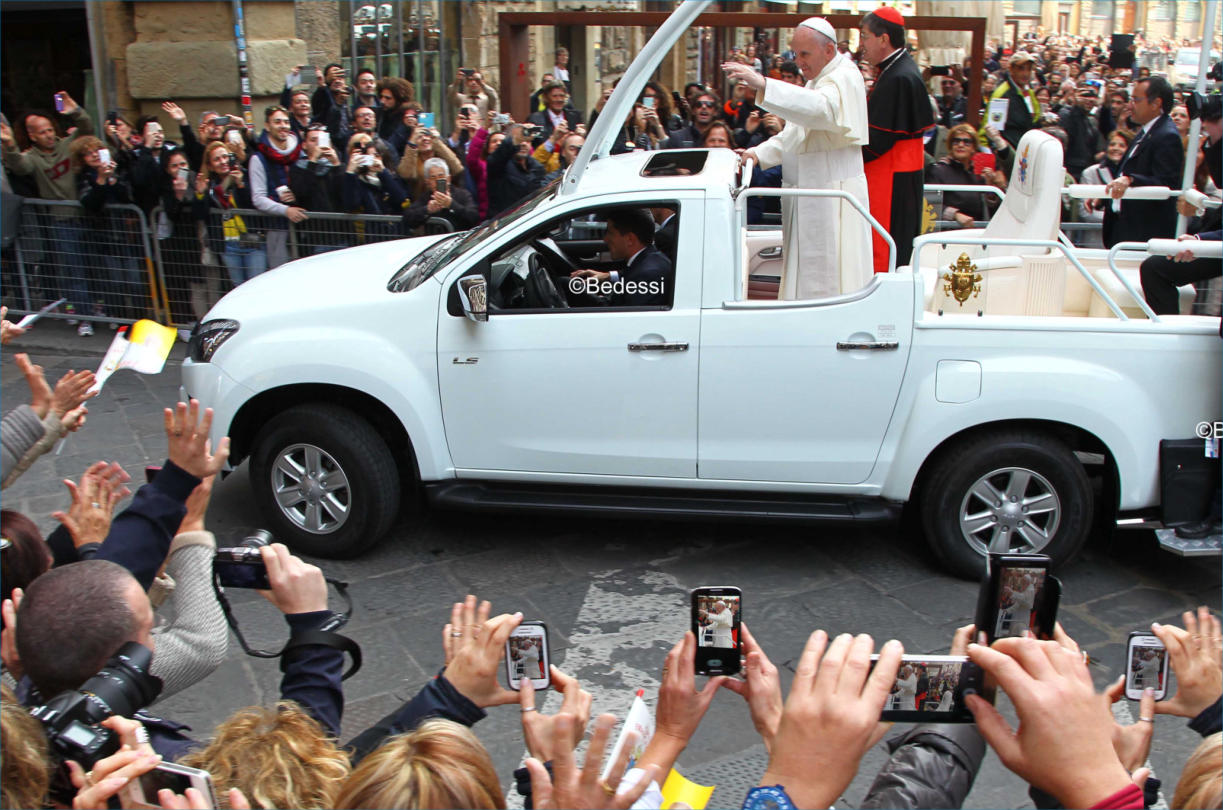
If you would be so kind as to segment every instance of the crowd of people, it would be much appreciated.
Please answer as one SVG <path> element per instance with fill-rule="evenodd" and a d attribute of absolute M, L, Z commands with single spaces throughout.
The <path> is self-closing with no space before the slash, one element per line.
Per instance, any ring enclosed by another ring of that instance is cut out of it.
<path fill-rule="evenodd" d="M 129 203 L 142 209 L 161 244 L 171 313 L 178 323 L 198 319 L 215 299 L 216 290 L 201 290 L 204 267 L 224 265 L 234 286 L 290 259 L 289 224 L 294 224 L 297 256 L 327 251 L 371 239 L 468 228 L 498 216 L 553 180 L 573 161 L 612 91 L 608 86 L 589 112 L 573 107 L 566 50 L 562 47 L 531 98 L 525 122 L 500 111 L 499 93 L 477 70 L 464 68 L 447 91 L 455 120 L 434 125 L 406 79 L 330 64 L 306 78 L 297 67 L 286 76 L 280 103 L 262 110 L 261 132 L 237 115 L 206 111 L 193 123 L 173 101 L 133 121 L 112 111 L 97 137 L 95 121 L 64 91 L 56 114 L 32 111 L 19 117 L 15 130 L 0 123 L 5 183 L 28 197 L 81 201 L 84 217 L 57 208 L 47 216 L 47 251 L 59 256 L 63 282 L 47 295 L 66 296 L 73 311 L 98 318 L 127 318 L 148 311 L 139 252 L 110 233 L 115 224 L 103 216 L 107 204 Z M 921 222 L 921 183 L 1008 187 L 1020 137 L 1041 128 L 1063 144 L 1066 182 L 1099 182 L 1116 198 L 1132 185 L 1180 186 L 1192 106 L 1184 93 L 1144 66 L 1116 68 L 1102 41 L 1062 35 L 1025 40 L 1015 51 L 992 41 L 983 57 L 984 71 L 973 76 L 971 64 L 927 66 L 921 76 L 905 52 L 912 45 L 898 13 L 867 15 L 857 51 L 828 31 L 831 53 L 861 70 L 870 112 L 870 133 L 848 134 L 845 148 L 861 148 L 873 215 L 894 235 L 897 265 L 908 262 L 908 247 Z M 817 79 L 795 47 L 772 53 L 764 36 L 732 51 L 727 94 L 695 81 L 676 91 L 649 81 L 621 127 L 611 152 L 692 148 L 775 151 L 787 119 L 776 110 L 801 108 L 757 103 L 765 78 L 801 87 Z M 1101 223 L 1079 239 L 1085 246 L 1175 236 L 1177 212 L 1196 217 L 1189 234 L 1217 239 L 1218 209 L 1197 209 L 1188 202 L 1087 200 L 1079 205 L 1067 197 L 1062 220 Z M 1219 195 L 1222 136 L 1218 96 L 1197 105 L 1204 129 L 1194 182 L 1206 195 Z M 1208 277 L 1214 270 L 1196 261 L 1168 261 L 1143 272 L 1156 311 L 1169 312 L 1168 287 Z M 997 201 L 992 195 L 948 191 L 935 214 L 950 225 L 966 227 L 989 217 Z M 753 181 L 757 185 L 783 185 L 780 157 Z M 837 256 L 850 240 L 809 246 L 812 254 Z M 752 222 L 782 208 L 772 199 L 752 208 Z M 886 251 L 875 236 L 874 271 L 886 270 Z M 354 214 L 394 216 L 398 221 L 343 222 Z M 975 84 L 984 102 L 971 116 L 966 103 Z M 1138 43 L 1144 51 L 1169 50 L 1171 43 Z M 991 122 L 989 109 L 1005 105 L 1005 114 Z M 844 264 L 867 260 L 849 253 Z M 796 203 L 805 211 L 818 201 Z M 908 148 L 919 137 L 922 151 Z"/>
<path fill-rule="evenodd" d="M 830 807 L 854 779 L 863 756 L 888 730 L 878 721 L 884 708 L 941 707 L 956 678 L 951 670 L 902 664 L 900 641 L 883 643 L 873 667 L 871 636 L 813 632 L 801 652 L 788 696 L 783 696 L 777 669 L 745 624 L 732 620 L 744 658 L 742 677 L 715 676 L 698 687 L 694 665 L 701 640 L 686 632 L 662 661 L 653 735 L 630 770 L 633 735 L 604 773 L 605 755 L 616 717 L 595 718 L 583 766 L 574 751 L 590 727 L 591 696 L 578 681 L 551 665 L 550 681 L 564 699 L 556 715 L 540 712 L 529 678 L 514 692 L 499 682 L 509 635 L 524 620 L 522 613 L 494 613 L 473 595 L 454 603 L 440 635 L 442 669 L 416 696 L 345 743 L 340 742 L 345 654 L 323 573 L 276 542 L 258 549 L 269 584 L 265 597 L 283 613 L 291 636 L 279 659 L 283 675 L 278 702 L 237 710 L 203 740 L 156 711 L 156 699 L 189 689 L 211 675 L 225 658 L 229 629 L 212 577 L 216 541 L 206 522 L 213 481 L 229 455 L 229 439 L 210 446 L 211 413 L 192 401 L 164 410 L 167 458 L 156 476 L 131 494 L 129 476 L 117 464 L 95 463 L 73 483 L 57 529 L 44 539 L 30 517 L 7 509 L 0 514 L 2 577 L 0 807 L 132 807 L 129 785 L 164 762 L 206 770 L 223 806 L 234 808 L 504 808 L 511 785 L 530 808 L 660 808 L 664 778 L 679 761 L 717 693 L 724 689 L 743 698 L 769 756 L 767 768 L 745 799 L 745 807 Z M 1182 614 L 1183 626 L 1152 624 L 1152 633 L 1164 644 L 1177 687 L 1174 696 L 1158 702 L 1147 687 L 1134 724 L 1119 724 L 1109 706 L 1124 696 L 1125 676 L 1099 694 L 1078 646 L 1059 625 L 1047 642 L 1026 634 L 985 645 L 971 624 L 956 630 L 949 649 L 980 667 L 1012 702 L 1020 724 L 1014 729 L 984 695 L 963 691 L 975 725 L 921 724 L 887 741 L 890 756 L 867 794 L 866 807 L 961 807 L 988 747 L 1029 786 L 1037 806 L 1136 808 L 1152 806 L 1158 785 L 1144 766 L 1152 743 L 1155 713 L 1184 717 L 1205 738 L 1180 773 L 1171 808 L 1217 807 L 1223 799 L 1223 625 L 1206 607 Z M 95 375 L 71 370 L 52 386 L 27 355 L 13 356 L 29 385 L 30 401 L 3 415 L 2 485 L 8 486 L 65 432 L 83 428 Z M 503 704 L 519 707 L 527 760 L 514 774 L 499 774 L 473 727 Z M 205 798 L 193 788 L 180 795 L 163 789 L 156 798 L 163 808 L 205 808 Z M 9 344 L 23 333 L 0 314 L 0 339 Z M 715 597 L 705 615 L 732 614 L 724 597 Z"/>

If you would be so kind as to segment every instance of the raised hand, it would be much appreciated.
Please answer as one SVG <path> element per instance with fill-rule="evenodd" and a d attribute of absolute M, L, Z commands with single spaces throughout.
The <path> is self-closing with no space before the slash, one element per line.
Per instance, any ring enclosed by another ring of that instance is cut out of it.
<path fill-rule="evenodd" d="M 528 677 L 520 680 L 519 702 L 521 709 L 525 743 L 531 756 L 543 762 L 551 761 L 555 758 L 553 746 L 557 741 L 554 731 L 555 719 L 563 714 L 576 719 L 573 725 L 574 734 L 571 738 L 571 748 L 575 748 L 581 741 L 584 730 L 589 720 L 592 698 L 590 694 L 582 688 L 576 678 L 567 675 L 553 665 L 550 670 L 552 686 L 565 697 L 558 715 L 545 715 L 537 710 L 533 683 Z"/>
<path fill-rule="evenodd" d="M 58 381 L 52 394 L 51 409 L 61 417 L 78 408 L 87 400 L 97 396 L 100 390 L 93 390 L 96 383 L 96 377 L 94 372 L 89 370 L 75 371 L 70 370 Z"/>
<path fill-rule="evenodd" d="M 321 569 L 302 560 L 289 552 L 287 547 L 278 542 L 261 548 L 261 553 L 267 570 L 271 591 L 260 591 L 263 595 L 286 615 L 324 611 L 328 605 L 328 595 L 327 584 Z"/>
<path fill-rule="evenodd" d="M 28 355 L 24 353 L 14 354 L 14 361 L 18 368 L 24 376 L 31 393 L 31 400 L 30 405 L 40 420 L 45 418 L 50 409 L 52 400 L 52 392 L 45 378 L 44 370 L 41 366 L 32 364 Z"/>
<path fill-rule="evenodd" d="M 1182 616 L 1184 629 L 1171 625 L 1152 625 L 1152 631 L 1164 644 L 1168 651 L 1171 668 L 1177 677 L 1177 692 L 1171 699 L 1155 703 L 1154 712 L 1193 718 L 1209 707 L 1223 695 L 1223 632 L 1218 618 L 1213 615 L 1207 607 L 1202 606 L 1194 613 L 1187 610 Z"/>
<path fill-rule="evenodd" d="M 505 652 L 505 645 L 510 633 L 522 622 L 522 613 L 500 615 L 479 624 L 474 623 L 474 596 L 469 596 L 462 612 L 463 627 L 454 630 L 453 616 L 449 636 L 454 642 L 444 676 L 460 693 L 481 708 L 518 702 L 520 693 L 505 688 L 498 682 L 498 674 Z"/>
<path fill-rule="evenodd" d="M 24 595 L 22 588 L 13 588 L 10 598 L 5 598 L 0 606 L 0 613 L 3 617 L 4 627 L 0 634 L 0 660 L 16 680 L 20 681 L 24 673 L 16 643 L 17 612 Z"/>
<path fill-rule="evenodd" d="M 572 716 L 563 713 L 556 716 L 553 726 L 553 773 L 550 778 L 542 762 L 532 756 L 525 761 L 530 774 L 534 807 L 544 810 L 555 808 L 592 809 L 613 808 L 624 810 L 632 806 L 659 774 L 657 766 L 647 765 L 645 773 L 634 786 L 621 793 L 618 789 L 637 737 L 636 733 L 630 733 L 617 759 L 612 765 L 607 781 L 600 780 L 605 750 L 616 718 L 608 713 L 598 718 L 587 752 L 584 766 L 579 770 L 572 750 L 568 743 L 576 734 L 580 735 L 583 729 Z"/>
<path fill-rule="evenodd" d="M 825 632 L 818 629 L 809 639 L 802 654 L 771 752 L 768 768 L 760 785 L 784 785 L 796 806 L 829 807 L 852 781 L 862 756 L 877 739 L 880 715 L 899 668 L 903 647 L 897 640 L 885 643 L 873 671 L 869 665 L 873 642 L 870 636 L 843 634 L 830 643 Z"/>
<path fill-rule="evenodd" d="M 108 534 L 115 509 L 120 501 L 131 492 L 124 484 L 131 478 L 117 463 L 109 464 L 104 461 L 99 461 L 89 467 L 81 477 L 79 485 L 66 478 L 63 482 L 70 492 L 72 502 L 67 512 L 57 511 L 51 515 L 68 530 L 76 549 L 86 544 L 103 542 Z"/>
<path fill-rule="evenodd" d="M 24 334 L 28 330 L 24 327 L 20 327 L 11 322 L 7 318 L 7 306 L 0 306 L 0 345 L 6 345 L 14 339 Z M 6 125 L 0 125 L 1 128 Z"/>
<path fill-rule="evenodd" d="M 973 643 L 967 648 L 971 660 L 992 676 L 1012 701 L 1021 724 L 1013 730 L 997 709 L 978 695 L 967 695 L 966 701 L 981 734 L 998 755 L 1004 765 L 1031 784 L 1053 795 L 1066 807 L 1090 807 L 1127 786 L 1131 781 L 1113 746 L 1114 721 L 1107 696 L 1096 694 L 1083 655 L 1055 641 L 1040 641 L 1030 638 L 1008 638 L 997 641 L 992 648 Z M 1066 735 L 1066 728 L 1076 729 L 1074 735 Z"/>
<path fill-rule="evenodd" d="M 169 101 L 164 101 L 161 106 L 164 111 L 175 121 L 180 124 L 186 124 L 188 120 L 187 116 L 180 106 L 173 102 Z"/>
<path fill-rule="evenodd" d="M 778 671 L 748 630 L 746 624 L 741 623 L 740 630 L 745 657 L 744 680 L 728 678 L 721 685 L 744 698 L 747 702 L 754 726 L 762 738 L 767 750 L 771 750 L 782 716 L 784 704 Z"/>
<path fill-rule="evenodd" d="M 219 472 L 223 467 L 229 455 L 229 437 L 220 439 L 215 455 L 211 451 L 209 435 L 213 417 L 212 409 L 205 409 L 201 418 L 198 400 L 191 399 L 190 404 L 179 402 L 174 409 L 166 408 L 164 412 L 164 424 L 168 440 L 170 460 L 183 470 L 201 479 Z"/>

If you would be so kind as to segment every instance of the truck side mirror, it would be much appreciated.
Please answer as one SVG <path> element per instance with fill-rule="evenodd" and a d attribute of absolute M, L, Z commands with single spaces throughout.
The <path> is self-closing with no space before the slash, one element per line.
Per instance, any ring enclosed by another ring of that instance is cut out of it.
<path fill-rule="evenodd" d="M 461 306 L 466 317 L 475 322 L 484 322 L 488 320 L 487 301 L 487 280 L 481 275 L 471 275 L 458 280 L 458 289 Z"/>

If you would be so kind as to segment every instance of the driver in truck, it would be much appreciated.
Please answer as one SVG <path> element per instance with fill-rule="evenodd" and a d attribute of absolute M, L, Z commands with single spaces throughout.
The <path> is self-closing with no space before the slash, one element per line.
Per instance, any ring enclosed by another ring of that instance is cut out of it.
<path fill-rule="evenodd" d="M 669 304 L 673 273 L 671 261 L 654 246 L 655 222 L 648 209 L 624 207 L 610 210 L 604 240 L 612 259 L 626 262 L 623 270 L 610 272 L 590 269 L 575 270 L 571 274 L 569 286 L 571 290 L 592 295 L 603 306 L 665 306 Z M 579 280 L 585 280 L 584 288 Z"/>

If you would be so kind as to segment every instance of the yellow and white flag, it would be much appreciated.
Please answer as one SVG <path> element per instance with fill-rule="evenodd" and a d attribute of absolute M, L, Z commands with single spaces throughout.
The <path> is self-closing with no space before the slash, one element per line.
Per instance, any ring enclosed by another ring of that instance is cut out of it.
<path fill-rule="evenodd" d="M 96 373 L 96 382 L 92 390 L 100 391 L 105 382 L 115 371 L 126 368 L 144 374 L 156 374 L 161 371 L 177 335 L 175 330 L 147 319 L 142 319 L 127 327 L 121 327 L 116 334 Z"/>

